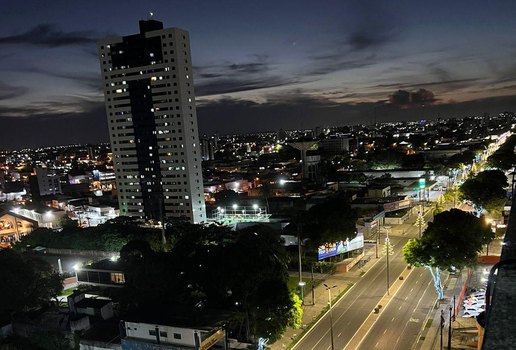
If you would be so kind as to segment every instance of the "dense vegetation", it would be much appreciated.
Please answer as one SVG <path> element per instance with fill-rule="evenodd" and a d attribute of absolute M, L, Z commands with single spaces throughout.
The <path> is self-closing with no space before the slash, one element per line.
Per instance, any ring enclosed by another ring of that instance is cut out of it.
<path fill-rule="evenodd" d="M 516 165 L 516 155 L 514 151 L 516 146 L 516 135 L 513 135 L 508 138 L 506 142 L 499 147 L 487 160 L 488 165 L 494 168 L 504 170 L 508 170 L 512 168 Z"/>
<path fill-rule="evenodd" d="M 479 173 L 474 177 L 467 180 L 461 185 L 459 194 L 461 199 L 469 200 L 476 204 L 477 206 L 485 209 L 491 213 L 500 213 L 503 206 L 507 198 L 507 192 L 505 188 L 508 186 L 507 178 L 502 170 L 487 170 Z"/>
<path fill-rule="evenodd" d="M 2 324 L 9 321 L 11 314 L 22 311 L 28 311 L 51 305 L 62 289 L 62 278 L 58 273 L 54 271 L 50 265 L 39 259 L 21 254 L 11 249 L 0 250 L 0 279 L 2 286 L 0 289 L 0 320 Z"/>
<path fill-rule="evenodd" d="M 113 252 L 118 251 L 126 244 L 132 240 L 137 239 L 145 239 L 153 248 L 158 250 L 162 245 L 161 234 L 160 230 L 140 227 L 136 222 L 128 218 L 120 217 L 97 227 L 85 228 L 81 228 L 71 225 L 64 226 L 62 231 L 58 232 L 44 228 L 39 228 L 35 230 L 29 235 L 22 237 L 21 242 L 15 245 L 17 249 L 29 247 L 43 246 L 49 248 L 54 248 L 84 250 L 92 250 Z"/>
<path fill-rule="evenodd" d="M 121 303 L 126 313 L 141 312 L 147 310 L 186 309 L 193 318 L 208 314 L 215 309 L 229 315 L 228 327 L 232 335 L 240 339 L 255 340 L 259 337 L 267 337 L 273 340 L 278 338 L 288 325 L 299 326 L 301 309 L 299 301 L 288 289 L 287 284 L 286 253 L 277 234 L 264 227 L 257 226 L 234 232 L 225 227 L 212 225 L 207 226 L 182 224 L 182 232 L 169 252 L 154 252 L 146 241 L 132 241 L 121 250 L 121 259 L 125 265 L 129 277 Z"/>
<path fill-rule="evenodd" d="M 478 218 L 457 208 L 434 215 L 434 221 L 429 223 L 421 238 L 409 240 L 403 248 L 403 255 L 406 262 L 411 265 L 418 267 L 426 267 L 431 272 L 439 299 L 443 299 L 443 289 L 440 277 L 441 271 L 453 268 L 461 269 L 475 264 L 478 253 L 482 251 L 483 246 L 488 243 L 494 238 L 494 234 L 489 226 L 482 217 Z"/>

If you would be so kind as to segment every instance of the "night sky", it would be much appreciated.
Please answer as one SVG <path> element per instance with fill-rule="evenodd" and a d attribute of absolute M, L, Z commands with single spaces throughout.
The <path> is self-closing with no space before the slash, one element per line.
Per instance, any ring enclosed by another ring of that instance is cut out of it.
<path fill-rule="evenodd" d="M 402 120 L 445 118 L 516 110 L 516 1 L 469 0 L 465 1 L 344 1 L 277 1 L 210 0 L 202 1 L 136 1 L 4 0 L 0 7 L 0 148 L 18 148 L 39 146 L 105 142 L 108 138 L 96 45 L 97 39 L 111 35 L 130 35 L 138 32 L 138 20 L 147 18 L 149 11 L 167 27 L 179 27 L 190 31 L 200 129 L 201 134 L 262 131 Z"/>

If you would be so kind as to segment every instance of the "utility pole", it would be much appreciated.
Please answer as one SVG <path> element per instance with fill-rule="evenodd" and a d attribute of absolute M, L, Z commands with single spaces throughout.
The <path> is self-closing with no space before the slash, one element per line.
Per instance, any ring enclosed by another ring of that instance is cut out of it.
<path fill-rule="evenodd" d="M 448 350 L 451 350 L 451 346 L 452 332 L 452 307 L 450 304 L 449 309 L 449 321 L 448 338 Z"/>
<path fill-rule="evenodd" d="M 379 258 L 378 246 L 380 241 L 380 232 L 378 227 L 377 226 L 376 239 L 376 245 L 375 250 L 376 254 L 376 258 Z"/>
<path fill-rule="evenodd" d="M 299 272 L 299 282 L 298 284 L 300 288 L 302 305 L 304 305 L 304 287 L 305 283 L 302 279 L 302 270 L 301 249 L 301 237 L 302 225 L 298 223 L 298 252 Z"/>
<path fill-rule="evenodd" d="M 457 296 L 453 295 L 453 321 L 455 320 L 456 312 L 456 297 Z"/>
<path fill-rule="evenodd" d="M 333 325 L 332 312 L 332 308 L 331 289 L 338 287 L 336 286 L 338 285 L 331 286 L 331 287 L 325 284 L 323 284 L 326 289 L 328 292 L 329 304 L 330 324 L 330 328 L 331 346 L 331 350 L 334 350 L 333 331 Z"/>
<path fill-rule="evenodd" d="M 311 289 L 312 301 L 312 305 L 315 305 L 315 295 L 314 288 L 315 290 L 314 283 L 314 267 L 312 263 L 311 270 Z"/>
<path fill-rule="evenodd" d="M 441 310 L 440 323 L 440 350 L 443 350 L 443 331 L 445 320 L 443 314 L 443 310 Z"/>

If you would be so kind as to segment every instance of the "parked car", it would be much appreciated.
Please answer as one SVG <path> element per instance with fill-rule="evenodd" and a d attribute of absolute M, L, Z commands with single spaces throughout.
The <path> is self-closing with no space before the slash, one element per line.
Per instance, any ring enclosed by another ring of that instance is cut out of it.
<path fill-rule="evenodd" d="M 482 311 L 483 313 L 483 310 L 475 310 L 473 311 L 466 311 L 463 313 L 463 317 L 474 317 L 478 316 Z"/>

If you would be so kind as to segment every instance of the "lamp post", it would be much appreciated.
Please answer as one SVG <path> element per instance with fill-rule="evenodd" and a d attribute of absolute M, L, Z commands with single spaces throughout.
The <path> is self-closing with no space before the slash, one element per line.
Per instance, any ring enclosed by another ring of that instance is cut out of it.
<path fill-rule="evenodd" d="M 443 310 L 441 310 L 440 321 L 440 350 L 444 349 L 443 348 L 443 331 L 445 320 L 443 314 Z"/>
<path fill-rule="evenodd" d="M 312 262 L 311 271 L 311 289 L 312 301 L 312 305 L 315 305 L 315 301 L 314 280 L 314 266 Z"/>
<path fill-rule="evenodd" d="M 301 242 L 301 236 L 302 226 L 300 223 L 298 226 L 298 235 L 297 239 L 298 243 L 298 253 L 299 273 L 299 280 L 298 284 L 300 288 L 302 305 L 304 305 L 304 288 L 305 282 L 303 282 L 302 277 L 302 271 Z"/>
<path fill-rule="evenodd" d="M 326 285 L 328 284 L 323 284 L 326 289 L 328 292 L 329 304 L 330 324 L 330 329 L 331 345 L 331 349 L 334 350 L 333 331 L 333 327 L 332 310 L 332 306 L 331 289 L 338 287 L 336 286 L 338 285 L 330 286 Z"/>
<path fill-rule="evenodd" d="M 77 273 L 80 269 L 81 267 L 79 263 L 77 263 L 73 265 L 73 268 L 75 273 L 76 281 L 76 285 L 79 286 L 78 274 Z"/>
<path fill-rule="evenodd" d="M 452 332 L 452 307 L 450 304 L 449 309 L 449 321 L 448 338 L 448 349 L 451 350 L 451 346 Z"/>

